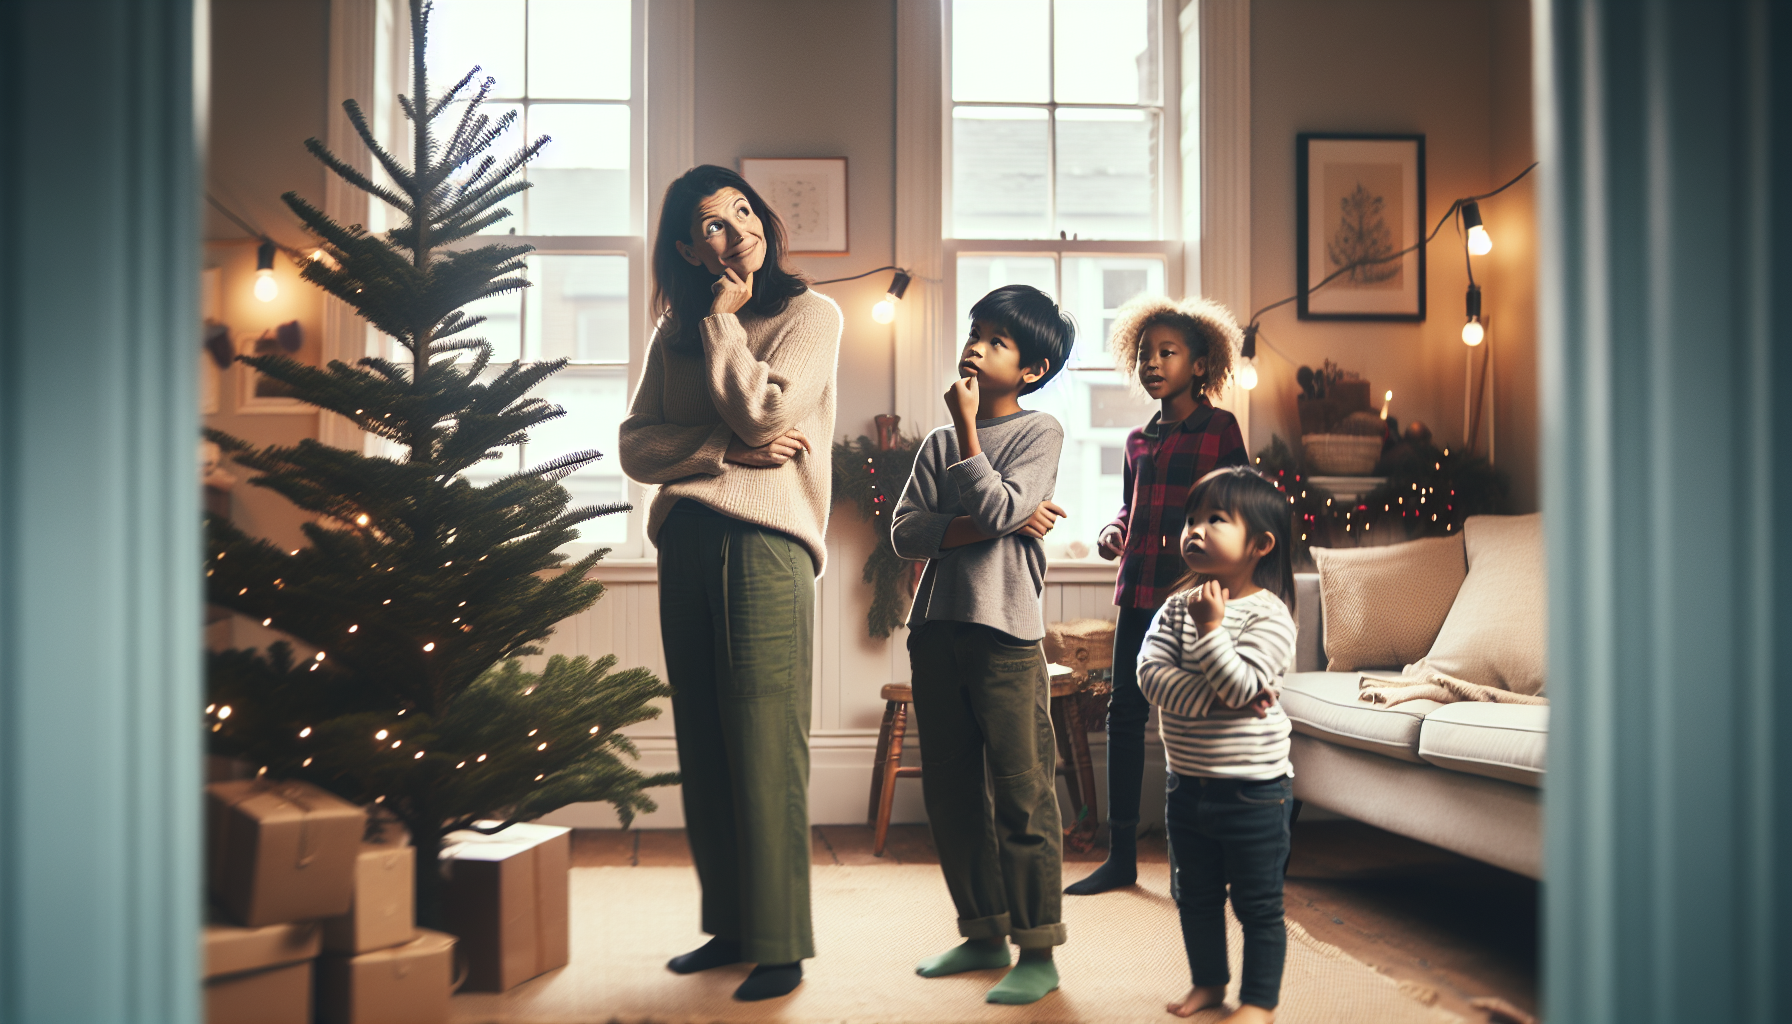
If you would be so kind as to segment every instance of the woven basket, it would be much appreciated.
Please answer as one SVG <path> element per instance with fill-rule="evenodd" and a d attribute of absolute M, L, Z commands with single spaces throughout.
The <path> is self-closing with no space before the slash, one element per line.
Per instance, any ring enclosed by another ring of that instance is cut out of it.
<path fill-rule="evenodd" d="M 1327 476 L 1362 476 L 1370 474 L 1379 460 L 1383 443 L 1381 437 L 1338 434 L 1309 434 L 1302 437 L 1306 460 L 1312 473 Z"/>

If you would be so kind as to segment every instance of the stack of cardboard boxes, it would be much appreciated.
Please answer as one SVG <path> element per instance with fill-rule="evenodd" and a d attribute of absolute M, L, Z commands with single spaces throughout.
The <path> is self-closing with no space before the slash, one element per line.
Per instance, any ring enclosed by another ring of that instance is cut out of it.
<path fill-rule="evenodd" d="M 209 1024 L 310 1024 L 314 1017 L 325 1024 L 444 1024 L 453 987 L 454 936 L 414 927 L 414 852 L 402 839 L 367 842 L 367 814 L 361 809 L 309 784 L 232 781 L 207 786 L 208 876 L 214 919 L 204 935 L 207 1018 Z"/>

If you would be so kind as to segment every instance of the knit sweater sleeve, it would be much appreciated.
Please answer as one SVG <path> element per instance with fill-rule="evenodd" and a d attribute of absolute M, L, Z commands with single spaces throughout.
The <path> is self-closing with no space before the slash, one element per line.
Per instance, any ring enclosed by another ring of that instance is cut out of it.
<path fill-rule="evenodd" d="M 937 557 L 942 553 L 940 548 L 954 515 L 940 512 L 939 484 L 943 459 L 939 442 L 939 432 L 935 431 L 925 442 L 918 453 L 912 472 L 894 511 L 891 526 L 892 547 L 900 558 L 919 561 Z"/>
<path fill-rule="evenodd" d="M 998 470 L 985 452 L 952 465 L 947 470 L 958 487 L 969 518 L 979 531 L 990 537 L 1003 537 L 1022 527 L 1042 502 L 1053 494 L 1063 439 L 1062 427 L 1050 415 L 1037 412 L 1028 417 L 1026 443 L 1014 446 L 1007 454 Z"/>
<path fill-rule="evenodd" d="M 642 375 L 630 407 L 630 415 L 620 424 L 618 452 L 622 469 L 631 479 L 644 484 L 661 484 L 695 475 L 720 476 L 726 469 L 724 458 L 733 433 L 727 423 L 687 425 L 666 422 L 663 411 L 665 379 L 665 363 L 662 339 L 656 334 L 649 346 Z"/>
<path fill-rule="evenodd" d="M 1201 717 L 1212 704 L 1216 695 L 1203 673 L 1185 668 L 1183 650 L 1196 634 L 1183 593 L 1169 598 L 1156 614 L 1138 656 L 1137 677 L 1141 692 L 1148 702 L 1185 717 Z"/>
<path fill-rule="evenodd" d="M 781 436 L 820 403 L 836 367 L 843 322 L 837 307 L 830 301 L 810 297 L 811 292 L 792 300 L 791 314 L 761 359 L 749 347 L 747 331 L 735 314 L 715 314 L 702 321 L 700 329 L 707 356 L 708 385 L 713 403 L 722 419 L 747 446 L 760 447 Z M 812 442 L 824 445 L 828 439 L 815 437 Z"/>

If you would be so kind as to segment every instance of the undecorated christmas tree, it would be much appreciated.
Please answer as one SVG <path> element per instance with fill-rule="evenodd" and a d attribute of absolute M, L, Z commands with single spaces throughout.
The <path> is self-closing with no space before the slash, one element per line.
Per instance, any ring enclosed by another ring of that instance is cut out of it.
<path fill-rule="evenodd" d="M 491 82 L 472 88 L 478 68 L 432 99 L 424 60 L 429 5 L 412 0 L 413 93 L 400 101 L 409 120 L 416 167 L 407 167 L 376 142 L 358 105 L 344 104 L 353 125 L 396 187 L 379 185 L 312 139 L 306 145 L 332 172 L 397 209 L 406 223 L 381 235 L 335 222 L 294 193 L 283 197 L 328 254 L 303 266 L 303 277 L 348 304 L 403 348 L 405 356 L 316 369 L 275 354 L 243 360 L 302 399 L 392 443 L 393 457 L 368 456 L 316 443 L 259 447 L 219 432 L 208 435 L 267 487 L 317 517 L 303 528 L 309 544 L 291 551 L 246 534 L 224 518 L 208 518 L 207 600 L 288 636 L 264 649 L 223 651 L 209 659 L 207 715 L 215 752 L 242 757 L 271 777 L 308 780 L 357 803 L 382 806 L 408 826 L 417 851 L 418 914 L 424 924 L 440 923 L 437 860 L 443 835 L 483 819 L 523 822 L 573 802 L 610 801 L 625 823 L 655 806 L 643 790 L 674 781 L 671 775 L 645 776 L 624 759 L 638 756 L 621 728 L 655 717 L 667 688 L 645 669 L 613 671 L 615 658 L 553 658 L 537 673 L 520 664 L 560 621 L 593 605 L 604 589 L 586 576 L 604 550 L 570 562 L 560 551 L 583 521 L 627 511 L 627 505 L 573 507 L 561 478 L 600 457 L 594 450 L 574 453 L 480 486 L 464 472 L 528 440 L 528 430 L 565 412 L 528 392 L 566 361 L 517 364 L 488 373 L 491 345 L 469 333 L 484 319 L 461 311 L 474 300 L 524 289 L 524 245 L 447 248 L 508 216 L 502 202 L 528 187 L 519 172 L 547 138 L 501 158 L 490 151 L 516 113 L 490 118 L 480 108 Z"/>

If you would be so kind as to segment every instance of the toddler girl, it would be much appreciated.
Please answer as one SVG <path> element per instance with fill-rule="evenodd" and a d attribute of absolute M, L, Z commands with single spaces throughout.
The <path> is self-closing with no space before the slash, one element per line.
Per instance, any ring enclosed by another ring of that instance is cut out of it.
<path fill-rule="evenodd" d="M 1146 699 L 1160 708 L 1160 727 L 1168 762 L 1166 817 L 1172 864 L 1172 896 L 1177 902 L 1193 988 L 1167 1009 L 1181 1017 L 1220 1004 L 1229 978 L 1224 918 L 1228 890 L 1244 936 L 1241 1006 L 1225 1022 L 1273 1022 L 1286 951 L 1282 883 L 1290 846 L 1291 810 L 1290 722 L 1275 701 L 1281 677 L 1292 665 L 1295 642 L 1288 497 L 1251 468 L 1227 467 L 1205 475 L 1189 492 L 1179 548 L 1189 571 L 1154 619 L 1138 661 L 1138 681 Z"/>

